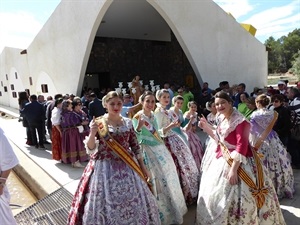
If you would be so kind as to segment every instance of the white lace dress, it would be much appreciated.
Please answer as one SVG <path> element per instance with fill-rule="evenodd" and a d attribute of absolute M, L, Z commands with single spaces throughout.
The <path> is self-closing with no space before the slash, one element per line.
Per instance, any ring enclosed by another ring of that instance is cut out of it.
<path fill-rule="evenodd" d="M 258 151 L 263 154 L 264 158 L 262 159 L 265 166 L 268 169 L 269 175 L 272 180 L 277 194 L 279 198 L 287 197 L 292 199 L 294 191 L 294 178 L 290 160 L 287 153 L 286 149 L 280 140 L 276 132 L 272 130 L 266 138 L 261 146 Z M 267 109 L 260 109 L 254 112 L 253 112 L 250 118 L 251 126 L 250 137 L 250 141 L 253 146 L 260 136 L 267 128 L 273 119 L 274 117 L 274 112 Z"/>

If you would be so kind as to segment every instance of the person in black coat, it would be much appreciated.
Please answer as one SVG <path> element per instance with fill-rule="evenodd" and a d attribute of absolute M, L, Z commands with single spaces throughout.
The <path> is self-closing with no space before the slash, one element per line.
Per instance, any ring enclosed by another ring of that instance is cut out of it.
<path fill-rule="evenodd" d="M 37 100 L 37 96 L 35 95 L 31 95 L 30 98 L 30 102 L 25 105 L 24 107 L 21 111 L 21 115 L 26 118 L 28 122 L 33 144 L 36 148 L 44 149 L 45 148 L 43 144 L 44 142 L 43 138 L 44 138 L 43 128 L 45 119 L 45 111 L 44 106 L 40 104 Z M 38 136 L 38 141 L 37 139 L 36 132 L 37 130 Z"/>
<path fill-rule="evenodd" d="M 28 93 L 24 91 L 25 92 L 19 92 L 19 97 L 18 101 L 19 105 L 20 119 L 19 118 L 20 123 L 22 120 L 22 124 L 26 129 L 26 135 L 27 137 L 26 144 L 31 146 L 33 145 L 32 140 L 31 133 L 29 127 L 28 121 L 27 121 L 25 117 L 24 119 L 21 115 L 21 111 L 28 102 L 29 104 L 29 98 Z"/>
<path fill-rule="evenodd" d="M 90 122 L 93 118 L 93 117 L 97 118 L 98 117 L 105 114 L 105 110 L 102 104 L 102 100 L 98 99 L 96 94 L 95 93 L 91 93 L 90 95 L 91 101 L 88 106 L 89 112 L 89 116 Z"/>
<path fill-rule="evenodd" d="M 285 146 L 287 146 L 288 142 L 288 139 L 291 126 L 291 122 L 289 110 L 284 106 L 285 99 L 283 95 L 281 94 L 276 94 L 272 96 L 271 100 L 273 104 L 274 109 L 278 114 L 278 118 L 273 128 L 277 133 L 280 139 Z"/>

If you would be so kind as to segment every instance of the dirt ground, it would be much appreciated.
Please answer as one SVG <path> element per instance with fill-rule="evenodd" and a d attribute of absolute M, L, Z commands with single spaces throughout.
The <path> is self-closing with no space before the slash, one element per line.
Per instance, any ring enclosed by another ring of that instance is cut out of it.
<path fill-rule="evenodd" d="M 268 85 L 272 85 L 277 84 L 278 81 L 281 80 L 288 80 L 290 85 L 294 85 L 295 83 L 295 82 L 299 81 L 299 78 L 295 75 L 287 73 L 283 74 L 269 74 L 268 77 Z"/>

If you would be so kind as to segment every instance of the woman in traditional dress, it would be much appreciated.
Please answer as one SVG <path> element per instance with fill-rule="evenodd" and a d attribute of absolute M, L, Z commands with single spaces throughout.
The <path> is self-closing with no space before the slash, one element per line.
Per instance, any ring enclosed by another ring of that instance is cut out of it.
<path fill-rule="evenodd" d="M 211 112 L 207 115 L 207 120 L 210 125 L 212 126 L 216 126 L 217 108 L 216 110 L 215 103 L 215 99 L 213 96 L 206 104 L 206 109 Z M 205 151 L 209 143 L 209 142 L 212 137 L 209 135 L 208 134 L 205 142 L 204 152 Z"/>
<path fill-rule="evenodd" d="M 4 132 L 0 127 L 0 223 L 4 225 L 6 224 L 9 225 L 17 225 L 10 207 L 10 195 L 6 185 L 6 182 L 12 169 L 19 163 L 17 158 L 7 138 L 4 133 Z"/>
<path fill-rule="evenodd" d="M 203 156 L 203 150 L 201 141 L 199 137 L 196 132 L 197 126 L 197 120 L 198 116 L 197 109 L 197 103 L 194 101 L 189 101 L 187 107 L 188 105 L 188 111 L 183 115 L 184 121 L 182 125 L 184 126 L 184 131 L 186 132 L 188 141 L 189 147 L 192 153 L 198 168 L 200 170 L 201 163 Z"/>
<path fill-rule="evenodd" d="M 80 134 L 83 140 L 84 140 L 85 136 L 88 136 L 90 130 L 88 125 L 89 123 L 89 119 L 88 114 L 85 113 L 82 109 L 82 103 L 80 99 L 75 99 L 77 100 L 73 100 L 72 104 L 73 108 L 73 112 L 77 114 L 78 114 L 81 119 L 81 122 L 82 128 L 80 128 Z"/>
<path fill-rule="evenodd" d="M 162 224 L 183 224 L 183 216 L 187 211 L 187 209 L 176 170 L 176 167 L 173 161 L 172 157 L 158 133 L 157 130 L 157 124 L 152 111 L 155 105 L 155 97 L 153 93 L 149 91 L 147 91 L 139 98 L 143 108 L 133 118 L 133 123 L 137 136 L 139 142 L 144 155 L 144 162 L 151 176 L 152 191 L 157 200 Z"/>
<path fill-rule="evenodd" d="M 182 128 L 184 121 L 183 114 L 181 110 L 184 100 L 182 96 L 178 95 L 172 98 L 172 105 L 173 105 L 168 111 L 172 121 L 176 122 L 177 120 L 180 124 L 180 126 L 176 126 L 171 129 L 177 133 L 177 134 L 181 136 L 181 137 L 186 143 L 188 145 L 187 133 L 183 132 Z"/>
<path fill-rule="evenodd" d="M 60 125 L 62 129 L 62 163 L 71 163 L 73 167 L 78 168 L 85 167 L 80 163 L 85 161 L 89 158 L 86 153 L 82 138 L 81 137 L 79 129 L 82 127 L 82 119 L 80 115 L 73 111 L 73 106 L 71 100 L 64 100 L 62 104 L 61 121 Z"/>
<path fill-rule="evenodd" d="M 61 115 L 63 98 L 58 98 L 55 102 L 54 107 L 51 114 L 52 132 L 51 131 L 52 153 L 52 158 L 59 161 L 60 159 L 61 161 L 62 146 L 61 148 L 62 138 L 62 130 L 60 125 L 61 119 Z"/>
<path fill-rule="evenodd" d="M 182 190 L 187 204 L 191 204 L 196 201 L 198 192 L 199 180 L 199 171 L 193 156 L 189 148 L 186 143 L 181 136 L 172 130 L 172 128 L 181 126 L 178 120 L 172 122 L 171 117 L 166 109 L 167 105 L 169 104 L 170 98 L 169 92 L 165 89 L 162 89 L 156 92 L 156 98 L 159 102 L 155 111 L 154 114 L 158 127 L 158 131 L 160 135 L 164 140 L 166 146 L 171 154 L 177 169 Z"/>
<path fill-rule="evenodd" d="M 294 178 L 290 160 L 289 160 L 286 149 L 283 145 L 278 136 L 276 132 L 272 129 L 277 119 L 278 115 L 277 113 L 273 111 L 266 108 L 270 102 L 269 98 L 264 94 L 263 94 L 256 97 L 256 102 L 257 110 L 253 112 L 250 118 L 251 125 L 250 138 L 251 143 L 254 147 L 254 143 L 258 141 L 263 141 L 262 145 L 257 149 L 263 156 L 262 160 L 269 172 L 269 175 L 273 182 L 276 191 L 279 198 L 285 197 L 289 198 L 293 198 L 294 188 Z M 264 131 L 267 132 L 266 138 L 262 139 L 261 135 Z"/>
<path fill-rule="evenodd" d="M 196 224 L 210 225 L 214 224 L 223 225 L 231 225 L 248 224 L 265 225 L 269 224 L 284 225 L 285 223 L 276 193 L 271 180 L 267 174 L 267 170 L 262 164 L 257 153 L 251 149 L 248 141 L 250 125 L 243 115 L 233 108 L 233 102 L 229 95 L 222 91 L 215 94 L 215 102 L 218 113 L 216 129 L 209 125 L 206 119 L 202 117 L 198 125 L 216 141 L 210 141 L 202 161 L 201 172 L 201 177 L 197 209 Z"/>
<path fill-rule="evenodd" d="M 147 184 L 146 179 L 151 178 L 143 162 L 143 159 L 133 127 L 131 119 L 120 116 L 122 108 L 123 100 L 121 95 L 114 91 L 110 91 L 107 95 L 103 97 L 103 103 L 108 113 L 91 121 L 90 128 L 90 133 L 85 142 L 85 146 L 90 155 L 90 160 L 80 180 L 79 185 L 74 197 L 68 220 L 68 224 L 99 224 L 122 225 L 134 224 L 145 225 L 157 225 L 161 224 L 156 200 Z M 98 130 L 99 135 L 96 135 Z"/>

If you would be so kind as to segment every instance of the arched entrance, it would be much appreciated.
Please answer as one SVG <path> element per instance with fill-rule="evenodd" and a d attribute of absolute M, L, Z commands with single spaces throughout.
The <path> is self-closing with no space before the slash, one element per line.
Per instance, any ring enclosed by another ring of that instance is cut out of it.
<path fill-rule="evenodd" d="M 194 71 L 184 51 L 169 25 L 156 9 L 146 1 L 136 0 L 124 1 L 117 0 L 110 2 L 105 13 L 101 10 L 100 14 L 104 14 L 101 20 L 92 45 L 86 69 L 85 76 L 82 87 L 86 87 L 86 85 L 93 84 L 93 88 L 100 89 L 103 87 L 117 88 L 118 82 L 122 82 L 127 86 L 126 82 L 131 81 L 135 75 L 140 75 L 145 85 L 149 84 L 149 80 L 154 80 L 156 84 L 163 85 L 164 82 L 168 82 L 177 86 L 186 85 L 199 90 L 199 83 Z"/>

